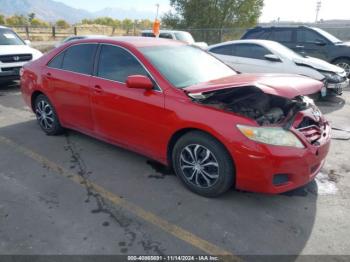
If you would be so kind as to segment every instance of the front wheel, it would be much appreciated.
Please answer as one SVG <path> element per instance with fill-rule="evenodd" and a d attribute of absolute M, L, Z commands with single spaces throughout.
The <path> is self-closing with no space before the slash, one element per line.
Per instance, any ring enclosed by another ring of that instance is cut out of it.
<path fill-rule="evenodd" d="M 53 106 L 49 100 L 45 95 L 39 95 L 35 100 L 35 105 L 34 109 L 38 123 L 43 131 L 48 135 L 57 135 L 62 134 L 64 130 L 60 123 L 55 110 Z"/>
<path fill-rule="evenodd" d="M 337 59 L 333 64 L 334 64 L 344 69 L 346 73 L 346 75 L 349 79 L 350 75 L 350 59 L 346 58 L 339 58 L 341 59 Z"/>
<path fill-rule="evenodd" d="M 176 174 L 190 190 L 200 195 L 207 197 L 216 197 L 226 192 L 229 188 L 233 186 L 235 173 L 232 159 L 226 149 L 221 143 L 211 136 L 202 132 L 196 131 L 188 133 L 179 139 L 174 148 L 172 158 L 173 166 Z"/>

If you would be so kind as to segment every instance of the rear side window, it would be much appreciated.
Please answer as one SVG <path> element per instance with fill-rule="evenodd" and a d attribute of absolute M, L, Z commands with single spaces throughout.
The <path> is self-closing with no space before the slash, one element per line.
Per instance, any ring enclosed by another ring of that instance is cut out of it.
<path fill-rule="evenodd" d="M 97 73 L 97 76 L 106 79 L 120 82 L 125 83 L 128 76 L 133 75 L 143 75 L 148 76 L 147 72 L 134 56 L 124 49 L 116 46 L 108 45 L 102 45 L 100 55 Z"/>
<path fill-rule="evenodd" d="M 241 38 L 244 39 L 268 39 L 270 35 L 270 31 L 269 29 L 265 29 L 263 30 L 255 30 L 249 31 Z"/>
<path fill-rule="evenodd" d="M 265 59 L 265 55 L 270 54 L 271 54 L 271 52 L 265 48 L 259 45 L 253 44 L 235 44 L 233 50 L 233 54 L 234 56 L 247 58 L 264 60 Z"/>
<path fill-rule="evenodd" d="M 53 68 L 60 69 L 62 68 L 62 64 L 65 52 L 62 52 L 53 59 L 48 63 L 48 67 Z"/>
<path fill-rule="evenodd" d="M 79 45 L 75 45 L 68 48 L 65 52 L 65 53 L 62 65 L 62 69 L 65 70 L 83 74 L 88 74 L 86 75 L 92 74 L 94 58 L 97 45 L 95 44 L 81 44 Z"/>
<path fill-rule="evenodd" d="M 286 43 L 292 42 L 292 39 L 293 31 L 289 29 L 275 29 L 272 34 L 270 38 L 272 40 L 278 42 L 288 42 Z"/>
<path fill-rule="evenodd" d="M 145 33 L 146 32 L 142 33 L 142 36 L 145 37 L 154 37 L 156 36 L 152 33 L 147 33 L 149 32 Z"/>
<path fill-rule="evenodd" d="M 226 55 L 231 56 L 233 55 L 233 45 L 224 45 L 222 46 L 221 46 L 210 49 L 210 52 L 222 55 Z"/>
<path fill-rule="evenodd" d="M 169 39 L 173 39 L 172 35 L 168 33 L 162 33 L 158 36 L 161 38 Z"/>

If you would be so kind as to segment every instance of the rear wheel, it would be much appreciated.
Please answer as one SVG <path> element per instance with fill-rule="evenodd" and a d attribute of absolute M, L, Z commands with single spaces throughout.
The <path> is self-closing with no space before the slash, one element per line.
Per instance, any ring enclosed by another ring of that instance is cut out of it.
<path fill-rule="evenodd" d="M 57 135 L 62 134 L 64 130 L 60 123 L 55 110 L 52 104 L 49 100 L 45 95 L 39 95 L 35 100 L 34 110 L 35 112 L 38 123 L 44 132 L 48 135 Z"/>
<path fill-rule="evenodd" d="M 334 63 L 336 65 L 344 69 L 346 73 L 348 78 L 350 77 L 350 59 L 346 58 L 339 58 L 341 59 L 337 59 Z"/>
<path fill-rule="evenodd" d="M 211 136 L 205 133 L 196 131 L 187 134 L 180 138 L 174 147 L 172 157 L 173 166 L 176 173 L 187 187 L 192 191 L 206 197 L 215 197 L 220 195 L 227 191 L 234 183 L 234 167 L 232 159 L 226 149 L 221 143 Z"/>

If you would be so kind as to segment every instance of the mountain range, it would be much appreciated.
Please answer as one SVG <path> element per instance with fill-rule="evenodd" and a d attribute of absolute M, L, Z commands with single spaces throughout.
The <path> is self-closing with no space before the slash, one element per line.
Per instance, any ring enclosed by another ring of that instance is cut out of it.
<path fill-rule="evenodd" d="M 0 13 L 8 16 L 16 14 L 21 15 L 21 14 L 26 15 L 30 13 L 35 13 L 36 17 L 45 21 L 54 22 L 60 19 L 63 19 L 71 23 L 79 22 L 83 19 L 87 18 L 88 19 L 99 17 L 110 17 L 116 19 L 123 19 L 127 18 L 132 19 L 136 19 L 153 18 L 154 14 L 148 11 L 143 11 L 132 9 L 127 10 L 119 8 L 105 8 L 99 11 L 95 12 L 91 12 L 81 9 L 77 9 L 69 6 L 60 2 L 57 2 L 53 0 L 0 0 Z"/>

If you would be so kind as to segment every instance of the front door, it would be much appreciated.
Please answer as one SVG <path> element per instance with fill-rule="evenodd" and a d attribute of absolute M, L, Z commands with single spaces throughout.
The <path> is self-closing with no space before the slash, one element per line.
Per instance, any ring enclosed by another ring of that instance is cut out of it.
<path fill-rule="evenodd" d="M 133 89 L 128 88 L 125 83 L 128 76 L 133 75 L 142 75 L 149 76 L 149 74 L 137 59 L 127 50 L 117 45 L 101 45 L 96 73 L 93 82 L 93 89 L 92 108 L 96 132 L 102 137 L 113 142 L 124 145 L 129 148 L 151 156 L 156 154 L 153 149 L 157 147 L 158 139 L 157 134 L 162 130 L 164 121 L 164 95 L 161 90 L 156 87 L 153 90 Z"/>

